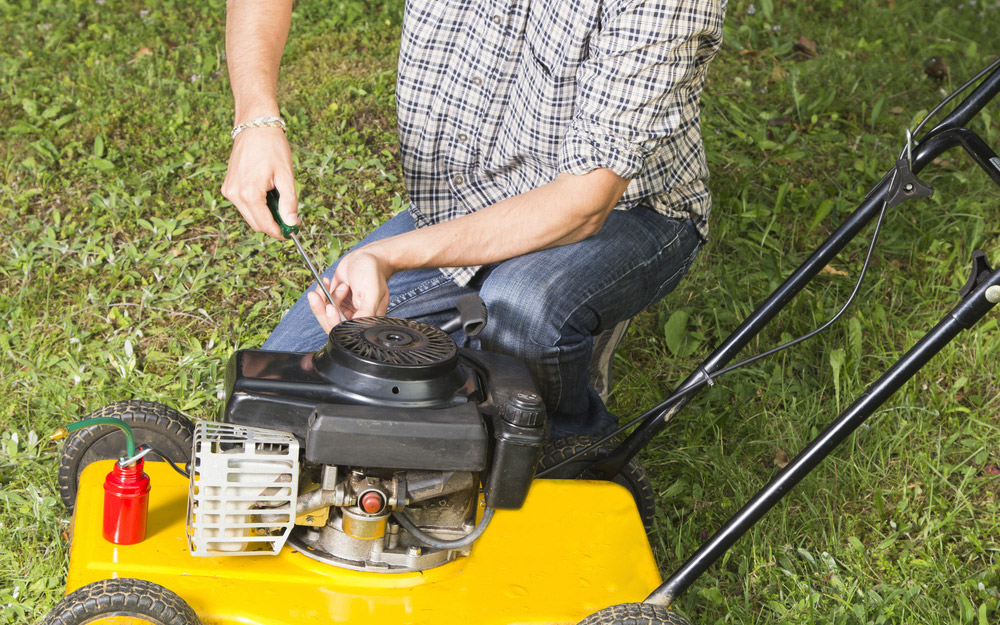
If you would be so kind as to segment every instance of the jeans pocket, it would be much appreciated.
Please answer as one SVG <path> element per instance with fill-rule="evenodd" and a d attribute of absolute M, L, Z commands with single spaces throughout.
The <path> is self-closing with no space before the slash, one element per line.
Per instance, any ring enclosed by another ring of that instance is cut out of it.
<path fill-rule="evenodd" d="M 419 283 L 415 286 L 390 298 L 388 306 L 387 314 L 396 308 L 410 300 L 423 294 L 439 286 L 445 282 L 452 280 L 436 269 L 437 275 L 430 279 Z"/>

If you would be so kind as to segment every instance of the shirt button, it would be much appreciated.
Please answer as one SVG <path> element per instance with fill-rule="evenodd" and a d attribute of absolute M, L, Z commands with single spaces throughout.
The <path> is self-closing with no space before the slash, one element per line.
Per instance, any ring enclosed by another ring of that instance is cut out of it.
<path fill-rule="evenodd" d="M 457 175 L 453 177 L 453 182 L 457 187 L 457 185 L 461 185 L 463 184 L 465 180 L 463 176 L 461 175 Z"/>
<path fill-rule="evenodd" d="M 495 15 L 492 19 L 493 22 L 498 25 L 501 24 L 502 20 L 502 19 L 498 14 L 496 17 Z"/>
<path fill-rule="evenodd" d="M 473 77 L 471 80 L 472 83 L 477 86 L 481 86 L 483 82 L 481 78 L 477 76 L 478 77 Z"/>
<path fill-rule="evenodd" d="M 458 138 L 459 141 L 463 143 L 467 141 L 468 139 L 467 135 L 465 134 L 459 134 L 457 138 Z"/>

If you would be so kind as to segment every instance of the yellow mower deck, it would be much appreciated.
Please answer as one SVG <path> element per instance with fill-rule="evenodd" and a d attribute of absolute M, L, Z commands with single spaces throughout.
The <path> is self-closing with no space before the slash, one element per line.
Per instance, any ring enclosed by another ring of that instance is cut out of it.
<path fill-rule="evenodd" d="M 134 546 L 116 546 L 102 539 L 103 480 L 113 461 L 92 464 L 82 473 L 76 506 L 66 594 L 89 583 L 115 577 L 135 577 L 159 584 L 183 597 L 207 625 L 321 625 L 338 623 L 375 625 L 546 624 L 576 623 L 589 614 L 616 603 L 642 601 L 661 581 L 631 495 L 624 488 L 608 482 L 536 480 L 523 508 L 516 511 L 499 510 L 469 556 L 426 572 L 389 574 L 353 571 L 319 563 L 286 546 L 278 556 L 191 557 L 184 534 L 188 483 L 163 463 L 146 463 L 152 485 L 146 540 Z"/>

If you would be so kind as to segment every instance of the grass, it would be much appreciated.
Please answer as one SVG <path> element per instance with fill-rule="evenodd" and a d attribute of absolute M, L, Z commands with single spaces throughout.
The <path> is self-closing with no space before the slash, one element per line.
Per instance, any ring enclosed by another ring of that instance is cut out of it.
<path fill-rule="evenodd" d="M 258 346 L 309 278 L 289 250 L 251 233 L 219 192 L 228 152 L 231 112 L 223 49 L 224 2 L 1 1 L 0 70 L 0 312 L 0 623 L 35 622 L 60 598 L 65 581 L 67 516 L 55 493 L 58 448 L 44 439 L 53 428 L 113 401 L 132 397 L 162 401 L 198 418 L 213 415 L 226 359 L 235 349 Z M 628 416 L 659 401 L 834 229 L 893 162 L 910 128 L 954 87 L 995 57 L 997 1 L 831 0 L 811 4 L 731 1 L 724 44 L 704 96 L 703 128 L 713 180 L 712 240 L 679 290 L 638 318 L 617 357 L 613 410 Z M 941 353 L 693 586 L 675 605 L 698 623 L 997 623 L 1000 598 L 997 497 L 1000 486 L 1000 390 L 995 313 Z M 729 376 L 697 398 L 641 456 L 656 484 L 659 504 L 652 545 L 666 575 L 955 303 L 975 247 L 997 259 L 996 187 L 958 153 L 944 156 L 921 175 L 936 188 L 933 199 L 904 203 L 890 213 L 859 300 L 835 328 L 808 343 Z M 407 203 L 398 170 L 392 107 L 395 56 L 402 6 L 400 0 L 323 2 L 300 0 L 285 61 L 281 101 L 295 152 L 308 241 L 323 245 L 324 265 L 372 226 Z M 745 350 L 749 354 L 803 333 L 833 314 L 853 287 L 868 242 L 858 239 Z M 994 146 L 999 143 L 996 104 L 971 126 Z M 941 84 L 925 76 L 920 62 L 932 55 L 945 59 L 951 73 Z"/>

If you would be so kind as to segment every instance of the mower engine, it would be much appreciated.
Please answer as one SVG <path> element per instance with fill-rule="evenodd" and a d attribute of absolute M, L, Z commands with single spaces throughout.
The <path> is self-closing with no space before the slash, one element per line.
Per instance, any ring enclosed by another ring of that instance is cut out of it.
<path fill-rule="evenodd" d="M 280 550 L 286 539 L 299 551 L 321 561 L 346 568 L 392 572 L 422 570 L 438 566 L 466 553 L 494 509 L 519 509 L 525 500 L 546 434 L 544 406 L 526 367 L 516 359 L 458 347 L 444 331 L 415 321 L 391 318 L 364 318 L 344 322 L 335 327 L 326 346 L 315 354 L 245 350 L 235 353 L 228 364 L 223 423 L 200 423 L 196 432 L 189 517 L 189 539 L 194 555 L 259 555 Z"/>

